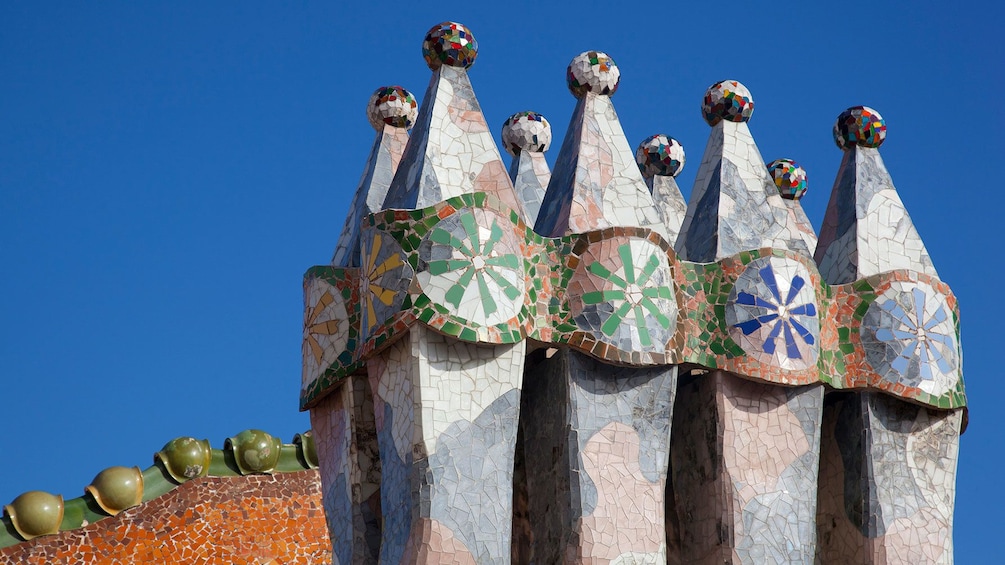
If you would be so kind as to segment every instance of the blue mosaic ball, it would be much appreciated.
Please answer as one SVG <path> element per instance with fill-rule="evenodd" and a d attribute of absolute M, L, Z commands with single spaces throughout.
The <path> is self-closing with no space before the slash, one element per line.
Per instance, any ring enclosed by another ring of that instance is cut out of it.
<path fill-rule="evenodd" d="M 644 177 L 649 178 L 657 175 L 676 177 L 682 170 L 686 161 L 683 147 L 675 138 L 662 134 L 656 134 L 647 138 L 640 143 L 636 152 L 636 161 Z"/>
<path fill-rule="evenodd" d="M 370 123 L 376 130 L 381 131 L 385 125 L 401 128 L 410 128 L 414 125 L 417 115 L 417 103 L 415 98 L 409 91 L 399 86 L 385 86 L 377 89 L 370 98 L 367 107 L 367 116 Z"/>
<path fill-rule="evenodd" d="M 807 189 L 807 175 L 805 170 L 797 163 L 790 159 L 778 159 L 768 164 L 768 170 L 782 198 L 798 200 L 804 195 Z"/>
<path fill-rule="evenodd" d="M 551 124 L 539 112 L 525 111 L 511 115 L 503 124 L 502 133 L 503 144 L 506 151 L 511 155 L 516 156 L 522 151 L 537 152 L 543 152 L 547 150 L 552 140 Z"/>
<path fill-rule="evenodd" d="M 478 44 L 471 32 L 465 25 L 454 22 L 444 22 L 431 28 L 427 33 L 422 45 L 423 56 L 428 66 L 434 71 L 444 65 L 468 69 L 474 62 L 477 56 Z"/>
<path fill-rule="evenodd" d="M 877 111 L 866 106 L 854 106 L 841 113 L 834 126 L 833 131 L 835 141 L 839 148 L 846 149 L 855 146 L 877 148 L 885 141 L 886 133 L 886 122 Z"/>
<path fill-rule="evenodd" d="M 606 95 L 611 95 L 617 90 L 620 79 L 620 72 L 614 60 L 604 52 L 596 51 L 588 51 L 582 53 L 574 58 L 567 67 L 567 85 L 575 97 L 580 98 L 589 92 Z"/>
<path fill-rule="evenodd" d="M 748 121 L 754 109 L 754 101 L 750 92 L 744 85 L 737 81 L 719 81 L 708 88 L 703 98 L 702 111 L 703 117 L 710 126 L 716 126 L 720 121 L 743 122 Z"/>

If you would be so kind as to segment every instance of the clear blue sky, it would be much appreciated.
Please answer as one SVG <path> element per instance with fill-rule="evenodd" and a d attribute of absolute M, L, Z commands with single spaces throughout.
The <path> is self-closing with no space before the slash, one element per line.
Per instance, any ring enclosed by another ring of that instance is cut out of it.
<path fill-rule="evenodd" d="M 494 8 L 443 8 L 420 2 L 353 2 L 350 6 L 248 3 L 67 3 L 60 5 L 6 2 L 0 5 L 0 437 L 0 505 L 31 488 L 77 497 L 95 474 L 109 465 L 150 466 L 154 452 L 176 435 L 207 437 L 218 448 L 226 437 L 249 427 L 261 427 L 288 441 L 310 423 L 298 410 L 303 271 L 329 260 L 374 135 L 363 106 L 376 86 L 398 83 L 422 97 L 430 76 L 419 52 L 424 32 L 446 18 L 468 24 L 481 46 L 470 76 L 488 121 L 496 129 L 511 112 L 541 111 L 554 125 L 553 163 L 574 105 L 563 75 L 570 58 L 587 49 L 605 50 L 620 64 L 623 82 L 613 100 L 632 144 L 653 133 L 666 132 L 682 141 L 690 159 L 678 181 L 687 197 L 709 132 L 698 111 L 706 86 L 725 77 L 746 83 L 757 103 L 750 127 L 765 159 L 794 158 L 808 170 L 810 189 L 802 204 L 818 229 L 841 156 L 829 133 L 835 117 L 849 105 L 866 104 L 882 112 L 890 130 L 881 154 L 940 274 L 960 298 L 971 426 L 962 439 L 955 534 L 959 563 L 999 563 L 1002 464 L 1005 411 L 996 406 L 998 344 L 993 334 L 1004 312 L 994 293 L 1002 273 L 1000 171 L 1003 93 L 1003 9 L 995 2 L 970 3 L 966 11 L 943 2 L 825 3 L 825 7 L 735 2 L 684 7 L 673 3 L 578 3 L 565 9 L 539 2 L 507 1 Z"/>

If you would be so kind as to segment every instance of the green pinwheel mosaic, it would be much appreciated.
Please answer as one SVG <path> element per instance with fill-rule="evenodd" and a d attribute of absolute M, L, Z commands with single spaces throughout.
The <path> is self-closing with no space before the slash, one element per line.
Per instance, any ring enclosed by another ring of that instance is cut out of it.
<path fill-rule="evenodd" d="M 570 285 L 571 308 L 574 319 L 579 329 L 587 331 L 596 339 L 624 351 L 664 352 L 676 329 L 678 312 L 672 275 L 666 253 L 662 248 L 647 240 L 623 237 L 599 242 L 589 247 L 584 254 Z"/>
<path fill-rule="evenodd" d="M 516 317 L 523 305 L 525 281 L 521 251 L 511 223 L 489 210 L 477 208 L 463 209 L 441 221 L 429 233 L 420 247 L 420 270 L 417 279 L 423 292 L 433 303 L 440 304 L 452 315 L 472 323 L 484 326 L 504 323 Z"/>

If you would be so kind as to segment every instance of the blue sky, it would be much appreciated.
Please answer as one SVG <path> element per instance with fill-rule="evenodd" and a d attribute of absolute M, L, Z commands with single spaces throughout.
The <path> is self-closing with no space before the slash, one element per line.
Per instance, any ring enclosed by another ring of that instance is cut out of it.
<path fill-rule="evenodd" d="M 792 5 L 633 3 L 629 9 L 588 1 L 564 7 L 538 2 L 509 1 L 498 7 L 430 7 L 417 3 L 356 3 L 352 6 L 248 3 L 0 4 L 0 394 L 0 505 L 31 488 L 77 497 L 95 474 L 110 465 L 150 466 L 154 452 L 176 435 L 207 437 L 218 448 L 225 438 L 251 426 L 265 429 L 287 441 L 310 426 L 307 414 L 298 413 L 303 271 L 329 260 L 373 137 L 363 106 L 376 86 L 399 83 L 422 98 L 430 75 L 419 50 L 427 28 L 448 18 L 470 26 L 481 47 L 470 76 L 489 123 L 497 129 L 512 112 L 531 109 L 543 113 L 554 126 L 553 161 L 575 104 L 564 83 L 565 66 L 581 50 L 604 50 L 617 60 L 623 77 L 614 102 L 631 144 L 657 132 L 681 140 L 690 160 L 678 180 L 687 198 L 709 132 L 698 111 L 706 86 L 725 78 L 740 80 L 751 90 L 757 107 L 749 124 L 765 160 L 791 157 L 807 168 L 810 188 L 802 203 L 818 230 L 841 155 L 830 138 L 833 121 L 845 107 L 864 103 L 881 111 L 890 129 L 881 154 L 940 274 L 960 299 L 971 426 L 961 441 L 955 538 L 960 563 L 997 562 L 998 513 L 1005 502 L 1000 488 L 1005 411 L 995 407 L 995 330 L 1004 310 L 993 294 L 1000 266 L 1002 191 L 992 175 L 1001 162 L 997 133 L 1003 131 L 1001 55 L 1003 8 L 991 2 L 971 3 L 966 12 L 943 3 L 826 3 L 825 7 Z"/>

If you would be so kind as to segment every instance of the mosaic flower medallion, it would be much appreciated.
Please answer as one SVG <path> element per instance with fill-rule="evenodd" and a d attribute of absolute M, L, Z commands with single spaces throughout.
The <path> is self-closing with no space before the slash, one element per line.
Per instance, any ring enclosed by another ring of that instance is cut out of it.
<path fill-rule="evenodd" d="M 673 278 L 666 251 L 650 241 L 643 239 L 619 237 L 593 243 L 580 258 L 580 262 L 570 283 L 570 308 L 576 325 L 599 341 L 609 344 L 625 352 L 637 351 L 663 353 L 676 330 L 678 309 L 675 294 Z"/>
<path fill-rule="evenodd" d="M 398 242 L 375 229 L 370 228 L 363 231 L 361 235 L 361 247 L 360 292 L 362 300 L 361 309 L 361 333 L 365 339 L 375 327 L 384 322 L 400 310 L 414 274 L 412 267 L 408 263 Z"/>
<path fill-rule="evenodd" d="M 305 390 L 330 366 L 347 347 L 349 335 L 349 325 L 345 300 L 339 290 L 322 278 L 310 277 L 305 282 L 305 303 L 302 351 L 303 360 L 302 387 Z"/>
<path fill-rule="evenodd" d="M 465 208 L 439 222 L 427 235 L 420 248 L 420 271 L 417 278 L 422 291 L 430 300 L 458 318 L 482 326 L 496 325 L 512 320 L 523 309 L 525 281 L 520 243 L 513 231 L 513 224 L 490 210 L 475 208 Z"/>
<path fill-rule="evenodd" d="M 956 385 L 959 376 L 960 354 L 951 309 L 942 294 L 924 282 L 893 282 L 869 307 L 863 319 L 861 338 L 868 362 L 885 380 L 920 389 L 932 395 L 943 395 Z"/>
<path fill-rule="evenodd" d="M 749 355 L 761 362 L 792 370 L 805 369 L 815 364 L 818 356 L 819 334 L 818 310 L 813 285 L 807 269 L 799 262 L 781 257 L 763 257 L 749 263 L 734 284 L 726 308 L 726 320 L 730 337 Z"/>

